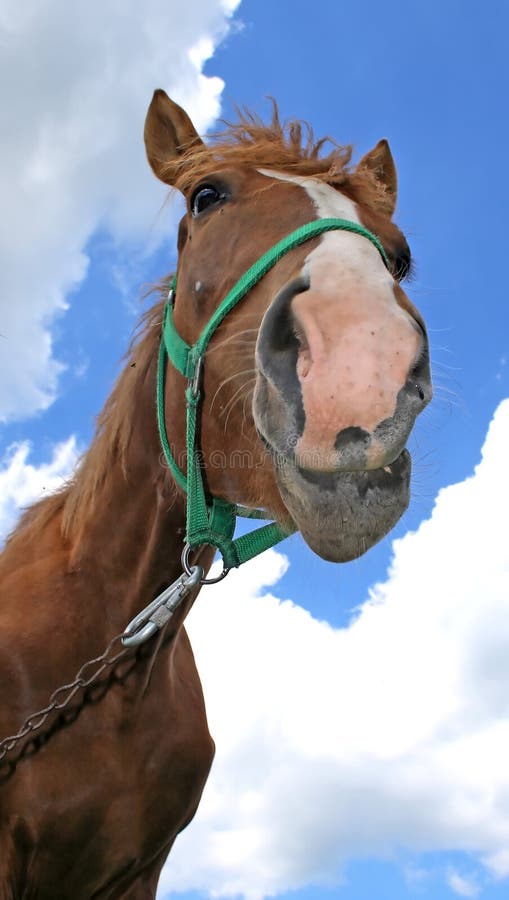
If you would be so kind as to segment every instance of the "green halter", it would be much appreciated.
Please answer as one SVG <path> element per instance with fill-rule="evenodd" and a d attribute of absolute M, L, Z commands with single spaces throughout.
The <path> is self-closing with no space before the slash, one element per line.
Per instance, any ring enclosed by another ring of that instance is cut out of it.
<path fill-rule="evenodd" d="M 257 260 L 240 278 L 216 309 L 194 345 L 190 347 L 177 332 L 173 318 L 173 304 L 176 287 L 176 276 L 172 280 L 168 300 L 165 306 L 158 362 L 157 387 L 157 415 L 160 438 L 167 463 L 178 485 L 187 492 L 186 546 L 183 557 L 186 570 L 188 549 L 207 544 L 214 546 L 222 555 L 224 575 L 231 567 L 237 567 L 287 537 L 296 528 L 284 529 L 275 523 L 264 525 L 241 537 L 233 538 L 237 516 L 252 518 L 267 518 L 263 511 L 248 509 L 218 498 L 207 497 L 205 493 L 196 436 L 197 413 L 201 397 L 200 384 L 206 351 L 211 338 L 225 317 L 275 264 L 290 250 L 327 231 L 342 230 L 366 237 L 378 250 L 387 268 L 389 264 L 386 254 L 378 238 L 360 224 L 339 218 L 326 218 L 313 221 L 302 226 L 277 243 Z M 187 476 L 181 471 L 171 450 L 166 431 L 164 408 L 165 369 L 167 356 L 176 369 L 189 380 L 186 391 L 187 411 Z"/>

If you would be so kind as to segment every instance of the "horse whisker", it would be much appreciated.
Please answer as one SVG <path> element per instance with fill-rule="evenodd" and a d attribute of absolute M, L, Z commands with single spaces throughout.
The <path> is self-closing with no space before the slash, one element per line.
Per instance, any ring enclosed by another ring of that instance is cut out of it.
<path fill-rule="evenodd" d="M 256 374 L 254 369 L 251 367 L 248 369 L 242 370 L 234 373 L 230 376 L 224 379 L 219 385 L 213 396 L 210 406 L 210 411 L 212 411 L 215 401 L 220 391 L 230 382 L 236 378 L 240 377 L 240 376 L 249 374 L 254 375 Z"/>
<path fill-rule="evenodd" d="M 214 344 L 209 348 L 208 353 L 211 354 L 215 352 L 224 347 L 238 338 L 242 337 L 249 334 L 258 334 L 259 328 L 254 326 L 253 328 L 249 328 L 238 331 L 233 334 L 228 336 L 222 340 L 218 342 L 214 342 Z"/>
<path fill-rule="evenodd" d="M 230 416 L 235 406 L 237 401 L 240 403 L 242 392 L 245 389 L 250 390 L 253 383 L 254 383 L 254 379 L 251 380 L 243 384 L 235 393 L 221 413 L 223 416 L 226 412 L 226 418 L 224 426 L 224 431 L 226 432 Z M 243 427 L 245 417 L 243 418 L 242 429 Z"/>

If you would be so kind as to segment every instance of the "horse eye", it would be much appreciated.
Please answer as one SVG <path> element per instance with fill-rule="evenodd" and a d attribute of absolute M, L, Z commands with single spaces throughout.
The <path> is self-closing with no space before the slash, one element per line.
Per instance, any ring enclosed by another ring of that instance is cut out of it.
<path fill-rule="evenodd" d="M 193 217 L 197 217 L 207 209 L 212 206 L 218 203 L 223 199 L 223 195 L 214 187 L 211 185 L 205 185 L 198 188 L 193 194 L 191 200 L 191 210 Z"/>
<path fill-rule="evenodd" d="M 392 268 L 394 278 L 398 281 L 402 281 L 411 273 L 412 267 L 412 261 L 409 253 L 404 252 L 393 257 Z"/>

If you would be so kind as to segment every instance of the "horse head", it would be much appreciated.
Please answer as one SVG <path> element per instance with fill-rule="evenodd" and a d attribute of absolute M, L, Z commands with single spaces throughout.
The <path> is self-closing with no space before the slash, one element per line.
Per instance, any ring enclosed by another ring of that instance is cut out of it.
<path fill-rule="evenodd" d="M 404 236 L 392 220 L 397 194 L 396 170 L 388 144 L 382 140 L 351 169 L 348 149 L 336 148 L 328 155 L 320 155 L 323 142 L 303 141 L 301 127 L 294 123 L 285 132 L 275 112 L 270 127 L 249 116 L 205 146 L 187 114 L 162 91 L 156 91 L 147 115 L 145 137 L 148 160 L 157 178 L 182 192 L 188 206 L 179 226 L 177 284 L 173 314 L 176 330 L 189 345 L 194 343 L 229 290 L 264 253 L 300 226 L 323 219 L 342 220 L 345 226 L 313 235 L 284 254 L 222 321 L 206 350 L 200 440 L 207 490 L 233 503 L 265 508 L 282 523 L 293 521 L 315 553 L 328 560 L 346 561 L 361 555 L 391 529 L 408 506 L 411 464 L 406 444 L 415 419 L 431 398 L 428 341 L 423 320 L 400 284 L 410 267 L 410 252 Z M 169 364 L 166 375 L 165 416 L 175 459 L 185 459 L 185 378 Z"/>

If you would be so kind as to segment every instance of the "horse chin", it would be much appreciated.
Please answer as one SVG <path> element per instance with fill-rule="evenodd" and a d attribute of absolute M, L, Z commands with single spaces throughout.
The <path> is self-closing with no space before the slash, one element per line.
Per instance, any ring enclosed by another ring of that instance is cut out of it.
<path fill-rule="evenodd" d="M 411 469 L 411 457 L 406 449 L 391 465 L 381 469 L 332 473 L 301 469 L 288 459 L 274 456 L 274 464 L 279 491 L 287 509 L 309 547 L 323 559 L 334 562 L 347 562 L 360 556 L 387 534 L 397 522 L 408 506 Z"/>

